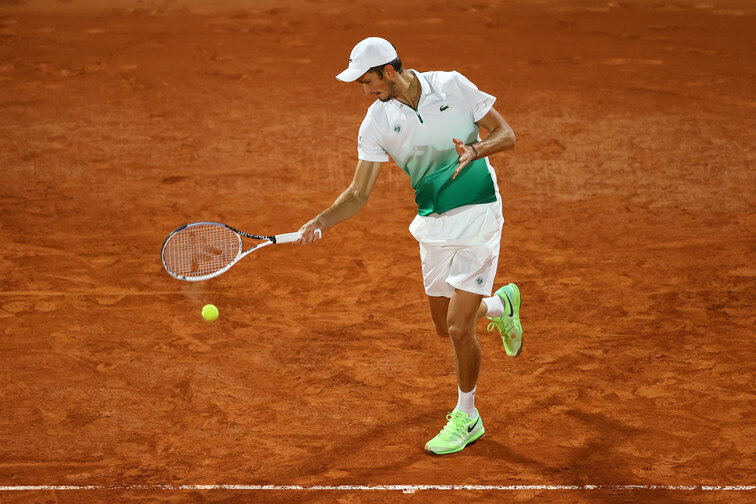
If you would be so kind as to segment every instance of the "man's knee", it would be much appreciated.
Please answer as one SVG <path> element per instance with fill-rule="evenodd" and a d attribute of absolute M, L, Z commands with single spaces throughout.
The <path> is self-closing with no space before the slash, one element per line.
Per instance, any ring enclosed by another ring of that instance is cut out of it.
<path fill-rule="evenodd" d="M 448 325 L 448 335 L 455 343 L 459 342 L 463 342 L 473 337 L 474 335 L 474 324 L 467 323 L 463 322 L 450 322 Z"/>
<path fill-rule="evenodd" d="M 440 338 L 449 338 L 449 331 L 447 325 L 445 324 L 434 321 L 434 325 L 436 332 Z"/>

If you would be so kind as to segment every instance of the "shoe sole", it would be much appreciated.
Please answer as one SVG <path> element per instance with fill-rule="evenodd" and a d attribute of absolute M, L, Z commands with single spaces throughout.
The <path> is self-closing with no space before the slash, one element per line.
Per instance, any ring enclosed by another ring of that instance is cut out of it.
<path fill-rule="evenodd" d="M 521 336 L 521 343 L 519 348 L 516 354 L 510 356 L 511 358 L 515 358 L 519 356 L 522 351 L 524 347 L 524 331 L 520 322 L 519 325 Z M 512 284 L 516 288 L 519 299 L 517 310 L 517 319 L 519 323 L 519 313 L 522 303 L 522 296 L 518 286 L 516 284 Z"/>
<path fill-rule="evenodd" d="M 515 357 L 519 356 L 522 351 L 524 347 L 524 331 L 521 324 L 519 314 L 522 303 L 522 296 L 518 286 L 517 288 L 519 297 L 518 310 L 517 312 L 518 316 L 518 320 L 521 336 L 521 342 L 520 347 L 518 351 L 515 355 Z"/>
<path fill-rule="evenodd" d="M 467 446 L 474 444 L 478 440 L 486 433 L 484 429 L 477 437 L 473 439 L 468 442 L 462 447 L 456 450 L 450 451 L 440 452 L 436 452 L 426 449 L 425 452 L 426 454 L 437 456 L 445 455 L 462 452 Z"/>

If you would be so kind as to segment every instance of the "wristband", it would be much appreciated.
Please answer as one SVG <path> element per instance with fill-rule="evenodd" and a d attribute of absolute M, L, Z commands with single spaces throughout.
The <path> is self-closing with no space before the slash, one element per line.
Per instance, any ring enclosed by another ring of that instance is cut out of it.
<path fill-rule="evenodd" d="M 473 144 L 469 144 L 469 147 L 471 147 L 475 153 L 475 158 L 473 159 L 477 159 L 479 156 L 479 154 L 477 150 L 474 146 Z"/>

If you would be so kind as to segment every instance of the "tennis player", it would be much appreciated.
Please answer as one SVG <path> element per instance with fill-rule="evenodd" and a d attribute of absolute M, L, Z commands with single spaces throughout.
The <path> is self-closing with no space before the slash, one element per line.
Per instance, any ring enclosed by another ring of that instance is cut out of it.
<path fill-rule="evenodd" d="M 475 333 L 477 320 L 486 315 L 490 320 L 488 330 L 498 329 L 508 355 L 516 357 L 522 349 L 523 333 L 519 316 L 521 299 L 518 287 L 511 283 L 491 294 L 497 267 L 503 221 L 501 200 L 494 171 L 488 160 L 489 155 L 514 147 L 514 132 L 493 106 L 496 98 L 481 91 L 459 72 L 420 72 L 404 68 L 393 45 L 383 38 L 371 37 L 359 42 L 351 52 L 348 68 L 335 77 L 342 82 L 359 82 L 365 93 L 378 98 L 369 108 L 360 128 L 357 147 L 358 161 L 352 183 L 332 205 L 303 226 L 301 243 L 307 244 L 317 240 L 315 229 L 325 230 L 355 215 L 367 203 L 383 164 L 391 157 L 410 177 L 418 210 L 409 230 L 419 243 L 424 285 L 436 331 L 440 336 L 450 338 L 453 345 L 458 383 L 458 403 L 447 417 L 447 425 L 424 446 L 428 453 L 445 454 L 459 452 L 486 432 L 474 402 L 482 351 Z M 490 132 L 484 141 L 479 136 L 480 126 Z"/>

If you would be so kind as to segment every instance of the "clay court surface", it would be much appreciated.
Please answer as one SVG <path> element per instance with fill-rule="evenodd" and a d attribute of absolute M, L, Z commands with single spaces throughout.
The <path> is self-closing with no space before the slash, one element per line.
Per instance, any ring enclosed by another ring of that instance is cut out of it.
<path fill-rule="evenodd" d="M 339 1 L 1 1 L 0 16 L 0 487 L 94 485 L 94 490 L 0 490 L 0 502 L 529 502 L 578 503 L 645 502 L 756 502 L 756 310 L 756 144 L 756 5 L 745 0 L 472 2 Z M 516 150 L 494 156 L 506 221 L 496 285 L 517 281 L 523 296 L 524 351 L 518 359 L 507 358 L 498 336 L 478 326 L 484 357 L 476 403 L 488 432 L 456 456 L 430 457 L 421 450 L 455 405 L 456 389 L 451 343 L 434 334 L 423 290 L 417 246 L 407 229 L 416 209 L 409 180 L 394 164 L 385 165 L 369 204 L 356 218 L 327 231 L 318 245 L 268 247 L 215 280 L 193 284 L 176 281 L 163 272 L 159 250 L 166 233 L 189 220 L 217 220 L 254 233 L 293 232 L 333 201 L 350 182 L 355 163 L 357 129 L 371 100 L 357 86 L 335 82 L 354 43 L 373 34 L 393 40 L 408 69 L 459 71 L 498 99 L 496 106 L 518 135 Z M 576 485 L 581 489 L 469 490 L 184 490 L 154 485 Z M 616 489 L 613 485 L 751 486 L 751 490 Z M 199 313 L 206 302 L 219 306 L 220 320 L 206 324 Z"/>

